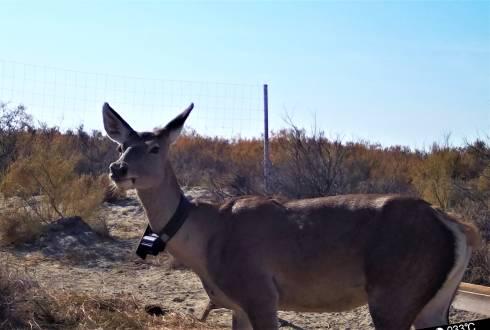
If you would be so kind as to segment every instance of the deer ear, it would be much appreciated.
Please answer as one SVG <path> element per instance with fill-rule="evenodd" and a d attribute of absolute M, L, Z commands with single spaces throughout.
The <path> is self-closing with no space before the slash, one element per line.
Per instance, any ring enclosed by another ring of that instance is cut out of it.
<path fill-rule="evenodd" d="M 108 103 L 104 103 L 103 108 L 103 117 L 104 127 L 110 139 L 121 144 L 128 140 L 129 136 L 136 134 L 136 133 L 124 119 L 113 109 L 112 109 Z"/>
<path fill-rule="evenodd" d="M 181 132 L 185 121 L 191 112 L 195 104 L 191 103 L 184 111 L 172 120 L 163 128 L 159 134 L 160 136 L 164 132 L 166 133 L 169 141 L 169 144 L 173 143 L 177 139 Z"/>

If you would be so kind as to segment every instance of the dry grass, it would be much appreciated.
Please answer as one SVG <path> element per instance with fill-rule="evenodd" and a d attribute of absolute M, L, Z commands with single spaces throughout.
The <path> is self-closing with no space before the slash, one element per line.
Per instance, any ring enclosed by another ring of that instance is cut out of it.
<path fill-rule="evenodd" d="M 106 238 L 111 237 L 109 229 L 107 222 L 105 218 L 99 215 L 95 215 L 87 219 L 83 219 L 84 222 L 96 233 L 101 236 Z"/>
<path fill-rule="evenodd" d="M 37 219 L 32 217 L 28 212 L 21 208 L 16 210 L 8 209 L 4 209 L 0 210 L 0 245 L 21 244 L 32 240 L 39 236 L 42 232 L 43 226 Z"/>
<path fill-rule="evenodd" d="M 11 268 L 7 259 L 2 261 L 0 265 L 0 329 L 8 329 L 21 328 L 23 325 L 19 302 L 26 301 L 27 293 L 36 290 L 36 283 L 24 274 L 13 268 Z"/>
<path fill-rule="evenodd" d="M 490 243 L 485 243 L 478 251 L 474 251 L 466 272 L 465 276 L 464 281 L 471 283 L 489 286 L 490 284 Z"/>
<path fill-rule="evenodd" d="M 119 294 L 108 297 L 61 292 L 56 294 L 52 294 L 42 297 L 35 298 L 29 303 L 38 310 L 36 319 L 33 319 L 34 313 L 30 316 L 41 328 L 60 329 L 180 329 L 211 329 L 191 316 L 175 312 L 167 312 L 162 316 L 153 316 L 147 313 L 143 307 L 129 294 Z M 49 305 L 45 304 L 46 297 L 51 301 Z"/>
<path fill-rule="evenodd" d="M 50 291 L 37 285 L 37 283 L 22 273 L 9 268 L 7 262 L 0 271 L 0 329 L 7 329 L 157 329 L 212 329 L 214 328 L 200 322 L 192 316 L 176 312 L 161 309 L 163 315 L 150 315 L 140 303 L 131 294 L 114 294 L 110 296 L 102 296 L 91 294 L 81 294 L 68 291 Z"/>

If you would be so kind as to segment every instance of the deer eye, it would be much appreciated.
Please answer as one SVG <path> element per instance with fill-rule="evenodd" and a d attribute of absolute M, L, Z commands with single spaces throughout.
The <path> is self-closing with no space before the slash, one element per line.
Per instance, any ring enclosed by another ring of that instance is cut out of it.
<path fill-rule="evenodd" d="M 117 152 L 122 153 L 123 151 L 123 149 L 121 145 L 118 145 L 117 150 Z"/>
<path fill-rule="evenodd" d="M 159 152 L 160 147 L 156 145 L 154 146 L 152 146 L 149 151 L 150 153 L 154 153 L 155 154 Z"/>

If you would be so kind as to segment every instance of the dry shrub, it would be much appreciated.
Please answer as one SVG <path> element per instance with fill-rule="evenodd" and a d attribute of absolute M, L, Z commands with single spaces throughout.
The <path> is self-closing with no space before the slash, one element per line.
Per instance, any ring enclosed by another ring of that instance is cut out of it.
<path fill-rule="evenodd" d="M 32 217 L 26 210 L 21 208 L 16 210 L 8 209 L 4 209 L 0 210 L 0 245 L 21 244 L 32 240 L 39 236 L 42 232 L 43 226 L 37 219 Z"/>
<path fill-rule="evenodd" d="M 119 157 L 116 146 L 112 140 L 102 135 L 102 133 L 94 130 L 90 134 L 84 130 L 83 126 L 80 126 L 76 131 L 68 131 L 62 135 L 68 145 L 69 143 L 81 156 L 76 166 L 76 172 L 79 174 L 88 174 L 96 176 L 108 173 L 109 168 L 109 164 Z"/>
<path fill-rule="evenodd" d="M 230 145 L 228 140 L 221 138 L 212 138 L 199 135 L 193 132 L 189 133 L 185 132 L 176 142 L 171 150 L 172 163 L 181 184 L 187 186 L 191 186 L 208 185 L 210 178 L 218 177 L 229 172 L 230 159 L 229 154 Z"/>
<path fill-rule="evenodd" d="M 310 135 L 304 130 L 292 125 L 291 129 L 281 131 L 273 137 L 272 142 L 273 183 L 274 193 L 284 195 L 288 197 L 299 198 L 324 196 L 332 194 L 339 190 L 340 179 L 347 150 L 338 139 L 333 141 L 326 138 L 323 132 L 314 132 Z"/>
<path fill-rule="evenodd" d="M 95 214 L 88 218 L 82 220 L 91 228 L 92 231 L 103 237 L 107 238 L 111 237 L 108 224 L 107 223 L 106 219 L 98 214 Z"/>
<path fill-rule="evenodd" d="M 21 138 L 22 142 L 19 146 L 19 154 L 17 158 L 9 167 L 2 183 L 2 191 L 6 198 L 15 197 L 22 201 L 22 207 L 16 211 L 11 212 L 8 218 L 10 222 L 23 223 L 31 225 L 35 223 L 46 224 L 59 217 L 65 217 L 80 216 L 90 223 L 96 224 L 102 220 L 93 216 L 104 199 L 104 192 L 102 178 L 86 174 L 77 174 L 75 169 L 82 156 L 72 144 L 68 143 L 58 131 L 43 131 L 42 133 L 26 134 Z M 100 232 L 103 225 L 99 223 L 96 227 Z M 16 240 L 13 235 L 10 240 Z M 29 216 L 33 219 L 26 220 Z"/>
<path fill-rule="evenodd" d="M 42 221 L 47 222 L 56 215 L 60 217 L 89 215 L 102 197 L 102 192 L 98 180 L 85 175 L 79 176 L 75 171 L 75 167 L 81 156 L 58 135 L 42 134 L 26 141 L 26 145 L 20 147 L 23 153 L 10 165 L 3 181 L 2 189 L 6 197 L 16 196 L 22 199 Z M 43 196 L 40 201 L 31 199 L 34 196 Z M 49 208 L 42 208 L 47 204 Z"/>
<path fill-rule="evenodd" d="M 24 132 L 32 128 L 32 117 L 26 113 L 24 106 L 20 105 L 16 107 L 11 107 L 4 103 L 0 102 L 0 179 L 4 171 L 15 158 L 15 151 L 18 138 L 20 132 Z"/>
<path fill-rule="evenodd" d="M 411 184 L 410 169 L 419 161 L 417 153 L 412 152 L 408 147 L 395 146 L 384 148 L 377 144 L 371 144 L 365 141 L 355 143 L 351 142 L 344 143 L 347 153 L 343 164 L 343 168 L 340 186 L 342 187 L 340 193 L 384 193 L 413 194 L 414 190 Z"/>
<path fill-rule="evenodd" d="M 262 181 L 262 156 L 263 152 L 262 141 L 257 139 L 238 139 L 232 140 L 216 137 L 207 137 L 191 132 L 185 132 L 171 149 L 172 163 L 179 180 L 182 185 L 190 187 L 201 186 L 209 187 L 220 195 L 239 195 L 255 193 L 263 192 Z"/>
<path fill-rule="evenodd" d="M 324 131 L 316 130 L 310 133 L 291 124 L 291 128 L 282 130 L 272 135 L 271 142 L 272 180 L 272 193 L 292 198 L 318 197 L 341 194 L 364 193 L 394 193 L 413 194 L 414 190 L 411 184 L 410 168 L 419 161 L 419 155 L 408 148 L 399 146 L 384 148 L 378 144 L 371 144 L 365 141 L 353 142 L 343 142 L 338 138 L 331 139 L 326 137 Z"/>
<path fill-rule="evenodd" d="M 420 163 L 418 167 L 413 170 L 413 183 L 422 198 L 434 204 L 439 206 L 443 209 L 447 209 L 454 206 L 454 203 L 457 197 L 457 191 L 455 187 L 454 181 L 457 164 L 460 158 L 456 151 L 447 149 L 439 149 L 435 146 L 431 154 L 427 155 L 424 160 Z"/>
<path fill-rule="evenodd" d="M 101 182 L 101 178 L 89 176 L 90 175 L 81 175 L 73 180 L 63 196 L 61 203 L 64 217 L 79 216 L 86 220 L 91 219 L 94 212 L 102 203 L 105 193 Z"/>
<path fill-rule="evenodd" d="M 476 225 L 482 239 L 482 243 L 479 249 L 473 252 L 465 276 L 463 280 L 467 282 L 484 285 L 490 285 L 490 199 L 477 199 L 473 196 L 465 197 L 458 207 L 454 211 L 464 219 Z"/>

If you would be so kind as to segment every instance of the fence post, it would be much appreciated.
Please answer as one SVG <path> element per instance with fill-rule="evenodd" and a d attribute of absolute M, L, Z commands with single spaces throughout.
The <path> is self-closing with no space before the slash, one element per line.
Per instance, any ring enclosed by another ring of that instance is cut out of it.
<path fill-rule="evenodd" d="M 263 161 L 264 183 L 264 189 L 266 194 L 269 194 L 270 190 L 269 182 L 270 180 L 270 174 L 269 172 L 270 168 L 269 145 L 269 140 L 268 117 L 268 85 L 264 83 L 263 87 L 264 99 L 264 152 Z"/>

